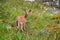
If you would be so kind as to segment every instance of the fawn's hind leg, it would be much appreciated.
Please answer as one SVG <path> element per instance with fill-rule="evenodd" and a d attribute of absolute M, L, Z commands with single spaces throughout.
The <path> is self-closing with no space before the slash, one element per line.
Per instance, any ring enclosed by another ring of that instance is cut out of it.
<path fill-rule="evenodd" d="M 21 25 L 17 22 L 16 26 L 17 24 L 16 28 L 16 31 L 18 31 L 20 26 Z"/>

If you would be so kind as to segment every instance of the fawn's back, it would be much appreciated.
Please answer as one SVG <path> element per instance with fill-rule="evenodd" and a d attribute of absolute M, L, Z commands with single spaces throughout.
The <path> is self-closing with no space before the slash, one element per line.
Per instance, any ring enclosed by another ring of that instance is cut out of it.
<path fill-rule="evenodd" d="M 23 16 L 18 16 L 16 20 L 16 21 L 21 23 L 22 22 L 26 22 L 26 18 Z"/>

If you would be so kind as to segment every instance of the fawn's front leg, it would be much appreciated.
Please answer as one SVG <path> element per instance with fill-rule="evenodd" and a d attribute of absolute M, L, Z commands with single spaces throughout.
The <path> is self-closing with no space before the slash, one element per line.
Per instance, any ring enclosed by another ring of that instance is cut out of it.
<path fill-rule="evenodd" d="M 20 23 L 22 24 L 20 25 L 21 31 L 24 31 L 24 23 Z"/>
<path fill-rule="evenodd" d="M 25 32 L 25 27 L 26 25 L 25 24 L 27 23 L 22 24 L 24 25 L 23 29 Z"/>

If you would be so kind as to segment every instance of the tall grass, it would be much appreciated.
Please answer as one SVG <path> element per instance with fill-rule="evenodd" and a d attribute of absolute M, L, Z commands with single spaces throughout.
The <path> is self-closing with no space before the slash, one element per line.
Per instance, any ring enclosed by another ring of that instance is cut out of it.
<path fill-rule="evenodd" d="M 56 39 L 59 40 L 60 37 L 59 32 L 60 33 L 59 29 L 57 30 L 58 29 L 51 30 L 53 31 L 52 32 L 46 31 L 48 30 L 45 28 L 49 27 L 49 28 L 54 26 L 58 24 L 56 23 L 57 19 L 56 18 L 56 22 L 55 20 L 51 20 L 50 9 L 49 11 L 50 8 L 49 7 L 45 7 L 45 6 L 40 4 L 36 2 L 30 3 L 32 2 L 25 2 L 21 0 L 12 0 L 14 1 L 10 0 L 6 0 L 6 1 L 1 0 L 0 2 L 1 6 L 0 4 L 0 11 L 1 9 L 0 14 L 1 12 L 0 17 L 0 40 L 54 40 L 54 37 L 55 33 L 58 32 L 57 35 L 58 35 Z M 23 33 L 19 31 L 17 33 L 15 30 L 16 24 L 15 20 L 16 22 L 16 16 L 20 16 L 24 15 L 24 10 L 22 9 L 31 9 L 32 11 L 29 15 L 27 19 L 26 26 L 26 31 L 28 32 L 24 33 Z M 46 8 L 48 8 L 48 11 L 45 11 Z M 47 29 L 49 30 L 50 30 L 52 29 Z M 51 26 L 46 26 L 49 25 Z M 56 30 L 56 32 L 55 31 L 53 30 Z M 59 14 L 59 16 L 60 16 L 60 15 Z M 60 18 L 59 19 L 60 21 Z"/>

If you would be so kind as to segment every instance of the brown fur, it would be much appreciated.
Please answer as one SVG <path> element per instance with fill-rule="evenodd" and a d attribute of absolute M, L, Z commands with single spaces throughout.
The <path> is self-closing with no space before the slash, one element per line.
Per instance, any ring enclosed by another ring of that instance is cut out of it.
<path fill-rule="evenodd" d="M 25 15 L 23 16 L 18 16 L 16 19 L 17 29 L 21 28 L 21 31 L 24 31 L 25 29 L 26 19 L 30 11 L 31 13 L 31 10 L 30 10 L 25 10 Z"/>

